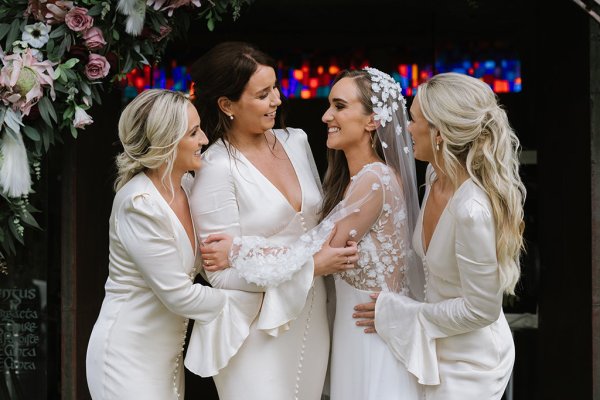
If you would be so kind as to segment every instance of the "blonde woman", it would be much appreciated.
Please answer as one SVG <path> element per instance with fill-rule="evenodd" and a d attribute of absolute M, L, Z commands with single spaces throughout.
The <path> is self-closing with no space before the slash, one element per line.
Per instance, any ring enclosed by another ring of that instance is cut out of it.
<path fill-rule="evenodd" d="M 396 356 L 425 386 L 425 398 L 437 400 L 463 400 L 500 399 L 510 377 L 515 357 L 512 335 L 502 311 L 502 293 L 512 293 L 519 278 L 519 258 L 523 243 L 523 203 L 525 190 L 518 173 L 518 139 L 509 125 L 507 117 L 489 86 L 480 80 L 455 73 L 439 74 L 420 86 L 410 110 L 412 121 L 409 128 L 414 144 L 415 158 L 429 162 L 426 193 L 413 237 L 414 248 L 423 261 L 426 274 L 425 302 L 421 303 L 405 296 L 382 292 L 374 303 L 358 305 L 355 317 L 364 318 L 375 318 L 358 321 L 369 332 L 376 331 L 388 344 Z"/>
<path fill-rule="evenodd" d="M 199 254 L 195 231 L 182 181 L 187 171 L 199 169 L 201 163 L 200 149 L 208 141 L 200 127 L 200 119 L 194 107 L 183 94 L 165 90 L 149 90 L 142 93 L 125 108 L 119 122 L 119 135 L 124 151 L 117 157 L 118 175 L 115 185 L 116 192 L 109 224 L 109 276 L 105 286 L 106 294 L 89 342 L 86 362 L 88 386 L 93 399 L 130 399 L 137 398 L 163 400 L 184 398 L 182 350 L 189 318 L 195 319 L 197 324 L 222 326 L 223 322 L 232 318 L 251 321 L 259 311 L 261 295 L 232 291 L 226 292 L 193 283 Z M 223 326 L 220 331 L 225 337 L 242 334 Z"/>

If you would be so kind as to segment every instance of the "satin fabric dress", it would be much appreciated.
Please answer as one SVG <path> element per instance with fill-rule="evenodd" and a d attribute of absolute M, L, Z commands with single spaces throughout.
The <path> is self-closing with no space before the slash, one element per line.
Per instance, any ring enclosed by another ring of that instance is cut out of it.
<path fill-rule="evenodd" d="M 419 216 L 413 239 L 414 248 L 422 259 L 426 272 L 425 303 L 417 302 L 405 296 L 382 293 L 377 300 L 375 325 L 379 334 L 388 344 L 396 356 L 424 385 L 424 397 L 429 400 L 492 400 L 501 398 L 511 375 L 515 355 L 512 335 L 502 310 L 503 291 L 500 282 L 496 248 L 494 217 L 488 195 L 469 178 L 455 192 L 441 215 L 426 252 L 423 240 L 423 208 Z M 422 208 L 426 207 L 430 186 L 436 176 L 430 166 L 427 175 L 427 191 Z"/>
<path fill-rule="evenodd" d="M 243 342 L 222 346 L 220 354 L 221 360 L 218 371 L 208 371 L 196 356 L 196 349 L 204 348 L 203 339 L 217 334 L 203 326 L 194 327 L 185 361 L 186 368 L 199 375 L 213 375 L 221 400 L 273 400 L 292 399 L 317 400 L 321 398 L 329 351 L 329 332 L 326 311 L 326 293 L 322 278 L 313 278 L 314 268 L 311 256 L 288 280 L 276 285 L 257 285 L 244 280 L 234 267 L 206 275 L 213 287 L 265 293 L 260 315 L 251 324 L 249 333 Z M 219 141 L 210 146 L 203 155 L 203 167 L 196 177 L 190 200 L 193 215 L 201 240 L 214 233 L 226 233 L 234 237 L 248 236 L 266 238 L 271 242 L 284 247 L 293 245 L 306 232 L 317 224 L 321 199 L 320 184 L 305 132 L 297 129 L 288 129 L 288 133 L 275 129 L 274 134 L 285 150 L 292 164 L 302 190 L 302 208 L 297 212 L 278 189 L 236 149 Z M 275 267 L 287 269 L 287 264 Z"/>
<path fill-rule="evenodd" d="M 99 316 L 94 326 L 87 349 L 86 370 L 89 389 L 93 399 L 134 399 L 167 400 L 184 399 L 182 352 L 189 317 L 195 319 L 197 324 L 229 327 L 229 319 L 252 321 L 257 314 L 261 299 L 259 295 L 233 291 L 229 292 L 221 291 L 193 283 L 196 273 L 195 243 L 192 244 L 180 221 L 145 173 L 138 173 L 116 193 L 109 223 L 109 274 L 105 287 L 106 293 Z M 228 329 L 229 336 L 242 336 L 246 333 Z"/>

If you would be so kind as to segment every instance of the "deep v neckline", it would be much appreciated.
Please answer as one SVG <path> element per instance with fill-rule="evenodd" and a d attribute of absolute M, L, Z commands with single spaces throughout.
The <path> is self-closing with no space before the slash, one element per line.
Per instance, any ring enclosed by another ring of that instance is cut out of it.
<path fill-rule="evenodd" d="M 155 185 L 153 181 L 144 173 L 143 174 L 150 183 L 153 189 L 169 211 L 177 222 L 180 228 L 184 233 L 187 238 L 186 242 L 188 243 L 195 258 L 197 255 L 197 235 L 190 208 L 189 203 L 189 198 L 187 192 L 183 189 L 182 189 L 188 201 L 188 208 L 192 224 L 193 232 L 193 237 L 191 240 L 186 229 L 182 222 Z"/>
<path fill-rule="evenodd" d="M 259 175 L 264 179 L 275 192 L 277 192 L 282 199 L 296 214 L 301 213 L 304 209 L 304 190 L 301 179 L 297 172 L 297 167 L 295 162 L 293 158 L 290 154 L 289 150 L 282 140 L 279 139 L 275 133 L 272 133 L 276 141 L 279 142 L 287 156 L 290 163 L 294 172 L 300 191 L 301 199 L 300 210 L 296 210 L 290 201 L 277 186 L 262 173 L 240 150 L 236 150 L 241 156 L 245 162 L 249 164 L 256 172 Z"/>
<path fill-rule="evenodd" d="M 426 244 L 425 236 L 424 221 L 425 212 L 427 211 L 428 200 L 433 182 L 429 185 L 429 189 L 427 190 L 426 195 L 423 201 L 423 211 L 421 214 L 420 226 L 421 228 L 421 247 L 425 257 L 427 257 L 430 247 L 436 236 L 438 229 L 437 229 L 446 214 L 450 204 L 453 200 L 456 195 L 465 185 L 470 179 L 466 179 L 465 181 L 461 183 L 448 200 L 437 221 L 434 227 L 430 238 L 428 243 Z"/>

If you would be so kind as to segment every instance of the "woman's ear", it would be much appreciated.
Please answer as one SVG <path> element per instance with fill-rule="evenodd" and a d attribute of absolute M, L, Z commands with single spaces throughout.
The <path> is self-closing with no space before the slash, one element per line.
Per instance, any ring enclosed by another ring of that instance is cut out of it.
<path fill-rule="evenodd" d="M 224 96 L 222 96 L 218 98 L 217 103 L 221 111 L 227 115 L 232 115 L 233 111 L 231 110 L 232 104 L 231 100 Z"/>
<path fill-rule="evenodd" d="M 376 114 L 372 113 L 365 127 L 365 130 L 371 132 L 371 131 L 375 131 L 380 125 L 380 121 L 379 120 L 375 120 L 375 115 Z"/>

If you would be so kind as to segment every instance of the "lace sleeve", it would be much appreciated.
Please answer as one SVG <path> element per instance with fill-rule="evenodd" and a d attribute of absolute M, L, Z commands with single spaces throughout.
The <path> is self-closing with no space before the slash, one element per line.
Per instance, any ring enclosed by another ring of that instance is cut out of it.
<path fill-rule="evenodd" d="M 336 234 L 331 242 L 333 246 L 344 247 L 348 240 L 358 241 L 370 228 L 381 212 L 384 194 L 384 184 L 379 174 L 374 172 L 362 174 L 354 178 L 346 197 L 322 222 L 310 231 L 300 237 L 299 241 L 292 246 L 282 246 L 262 237 L 250 236 L 235 237 L 230 254 L 230 265 L 237 270 L 239 275 L 247 281 L 263 286 L 276 286 L 290 279 L 302 266 L 311 257 L 320 250 L 324 242 L 331 232 L 334 226 L 338 227 Z"/>
<path fill-rule="evenodd" d="M 344 200 L 329 218 L 334 220 L 338 228 L 336 236 L 342 236 L 335 244 L 348 240 L 359 241 L 359 257 L 358 268 L 341 273 L 340 276 L 350 284 L 362 290 L 387 290 L 395 292 L 404 292 L 406 287 L 404 274 L 411 254 L 410 237 L 404 199 L 401 186 L 393 171 L 383 164 L 377 163 L 367 166 L 355 177 Z"/>

